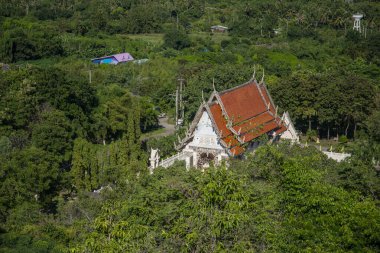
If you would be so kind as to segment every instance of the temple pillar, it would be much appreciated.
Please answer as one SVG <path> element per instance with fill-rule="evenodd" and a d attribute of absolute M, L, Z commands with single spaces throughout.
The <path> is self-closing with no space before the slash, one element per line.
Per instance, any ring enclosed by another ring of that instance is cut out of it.
<path fill-rule="evenodd" d="M 189 156 L 186 156 L 185 160 L 186 164 L 186 169 L 189 170 L 192 165 L 191 162 L 192 159 L 190 158 L 192 158 L 191 155 L 187 155 Z"/>
<path fill-rule="evenodd" d="M 149 168 L 150 174 L 153 174 L 154 169 L 157 167 L 156 164 L 156 159 L 149 159 L 150 161 L 150 167 Z"/>
<path fill-rule="evenodd" d="M 197 167 L 198 161 L 198 155 L 196 150 L 194 150 L 193 153 L 193 166 L 196 167 Z"/>
<path fill-rule="evenodd" d="M 220 152 L 217 156 L 217 165 L 220 165 L 222 160 L 222 156 Z"/>
<path fill-rule="evenodd" d="M 158 153 L 159 150 L 158 149 L 154 150 L 156 149 L 151 149 L 151 154 L 149 159 L 150 163 L 150 168 L 149 166 L 150 174 L 153 174 L 154 169 L 156 169 L 159 165 L 160 157 Z"/>
<path fill-rule="evenodd" d="M 156 165 L 155 167 L 156 163 L 155 159 L 149 159 L 150 161 L 150 168 L 155 169 L 156 167 Z"/>

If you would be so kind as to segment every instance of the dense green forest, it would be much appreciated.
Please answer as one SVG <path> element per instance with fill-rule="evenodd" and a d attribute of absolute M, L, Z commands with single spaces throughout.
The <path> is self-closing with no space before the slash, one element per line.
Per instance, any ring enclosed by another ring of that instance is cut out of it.
<path fill-rule="evenodd" d="M 380 252 L 380 178 L 380 3 L 373 1 L 339 0 L 297 1 L 157 0 L 0 0 L 0 252 Z M 174 93 L 180 77 L 184 79 L 185 125 L 190 124 L 202 100 L 202 92 L 206 98 L 213 90 L 213 82 L 219 91 L 242 84 L 251 78 L 255 68 L 257 80 L 263 78 L 280 112 L 289 111 L 297 129 L 302 133 L 301 142 L 313 143 L 318 140 L 335 150 L 350 152 L 352 156 L 349 160 L 339 163 L 329 159 L 314 146 L 304 147 L 282 143 L 264 146 L 240 159 L 231 159 L 228 166 L 212 167 L 204 172 L 194 169 L 187 171 L 181 162 L 168 169 L 158 168 L 153 175 L 149 175 L 148 158 L 150 147 L 160 148 L 162 158 L 175 153 L 173 143 L 185 130 L 181 128 L 173 135 L 160 138 L 150 138 L 159 128 L 158 114 L 164 112 L 173 119 L 175 111 Z M 132 62 L 116 65 L 94 65 L 90 59 L 127 51 L 136 59 L 148 59 L 140 63 Z M 363 13 L 361 31 L 352 30 L 354 13 Z M 227 33 L 211 33 L 211 25 L 228 26 Z"/>

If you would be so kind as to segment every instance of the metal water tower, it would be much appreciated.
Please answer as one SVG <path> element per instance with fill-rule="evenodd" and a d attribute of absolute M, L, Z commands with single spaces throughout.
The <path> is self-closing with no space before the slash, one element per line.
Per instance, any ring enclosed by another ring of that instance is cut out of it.
<path fill-rule="evenodd" d="M 354 30 L 355 30 L 359 32 L 361 32 L 361 24 L 360 20 L 363 18 L 363 14 L 355 14 L 353 15 L 354 21 L 353 31 Z"/>

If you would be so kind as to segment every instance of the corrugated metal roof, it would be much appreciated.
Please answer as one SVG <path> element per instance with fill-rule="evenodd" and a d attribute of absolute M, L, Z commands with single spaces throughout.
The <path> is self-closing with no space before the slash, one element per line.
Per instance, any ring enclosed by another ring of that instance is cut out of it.
<path fill-rule="evenodd" d="M 116 60 L 119 62 L 125 62 L 134 60 L 134 58 L 128 53 L 121 53 L 119 54 L 112 55 L 116 58 Z"/>
<path fill-rule="evenodd" d="M 134 60 L 134 58 L 128 53 L 122 53 L 118 54 L 107 56 L 96 58 L 95 58 L 90 61 L 95 61 L 109 58 L 113 58 L 117 60 L 118 62 L 119 63 L 126 62 Z"/>

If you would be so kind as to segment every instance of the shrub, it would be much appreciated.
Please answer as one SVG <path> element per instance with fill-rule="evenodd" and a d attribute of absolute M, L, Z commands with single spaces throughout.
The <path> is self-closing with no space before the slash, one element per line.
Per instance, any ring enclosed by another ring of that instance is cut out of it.
<path fill-rule="evenodd" d="M 317 133 L 317 131 L 315 130 L 308 130 L 306 134 L 307 140 L 310 141 L 316 141 L 318 136 Z"/>
<path fill-rule="evenodd" d="M 342 135 L 340 136 L 339 137 L 338 141 L 340 144 L 344 144 L 348 142 L 348 140 L 347 136 L 343 135 Z"/>
<path fill-rule="evenodd" d="M 184 31 L 177 29 L 173 29 L 164 35 L 164 47 L 168 48 L 172 48 L 178 50 L 180 50 L 184 48 L 190 47 L 190 39 L 188 35 Z"/>

